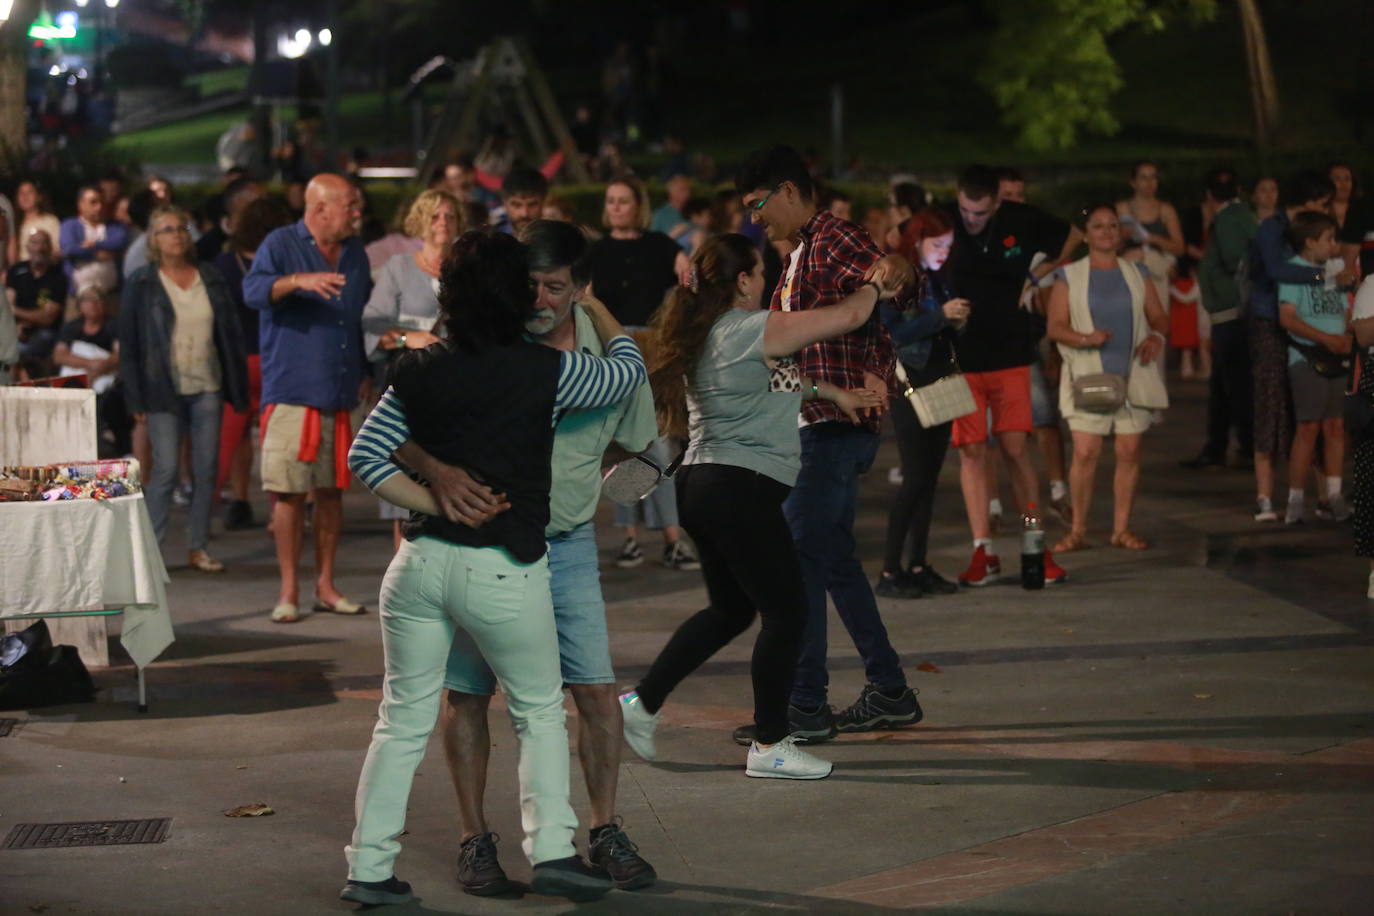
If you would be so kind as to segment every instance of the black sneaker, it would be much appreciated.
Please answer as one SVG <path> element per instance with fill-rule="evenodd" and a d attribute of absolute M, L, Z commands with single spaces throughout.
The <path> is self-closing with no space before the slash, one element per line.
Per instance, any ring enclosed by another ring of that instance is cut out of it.
<path fill-rule="evenodd" d="M 918 570 L 910 572 L 909 576 L 927 595 L 954 594 L 959 591 L 958 585 L 943 578 L 931 566 L 927 565 Z"/>
<path fill-rule="evenodd" d="M 633 568 L 642 564 L 644 560 L 643 550 L 638 544 L 636 538 L 627 538 L 620 552 L 615 561 L 616 566 L 620 568 Z"/>
<path fill-rule="evenodd" d="M 859 697 L 853 705 L 839 713 L 836 719 L 836 726 L 839 732 L 855 732 L 895 728 L 918 723 L 923 717 L 923 712 L 913 690 L 908 687 L 902 689 L 902 693 L 896 698 L 887 696 L 875 685 L 870 683 L 865 685 Z"/>
<path fill-rule="evenodd" d="M 411 901 L 413 897 L 410 883 L 398 880 L 394 875 L 384 881 L 370 882 L 349 879 L 340 893 L 340 899 L 367 905 L 377 905 L 400 904 Z"/>
<path fill-rule="evenodd" d="M 224 521 L 225 530 L 240 530 L 254 527 L 254 519 L 251 504 L 244 500 L 231 500 L 226 507 Z"/>
<path fill-rule="evenodd" d="M 599 899 L 613 888 L 613 883 L 606 873 L 588 866 L 579 855 L 541 862 L 534 866 L 531 889 L 536 894 L 564 897 L 574 902 L 585 902 Z"/>
<path fill-rule="evenodd" d="M 671 545 L 666 545 L 663 552 L 662 565 L 670 569 L 681 571 L 693 571 L 701 569 L 701 564 L 688 547 L 681 540 Z"/>
<path fill-rule="evenodd" d="M 657 879 L 656 871 L 638 852 L 637 846 L 630 840 L 622 828 L 622 821 L 618 817 L 609 824 L 592 830 L 588 850 L 588 858 L 591 864 L 606 871 L 617 888 L 624 890 L 640 889 L 650 885 Z"/>
<path fill-rule="evenodd" d="M 923 591 L 918 583 L 910 575 L 901 572 L 895 573 L 883 571 L 874 585 L 874 594 L 881 597 L 897 599 L 918 599 L 923 597 Z"/>
<path fill-rule="evenodd" d="M 490 896 L 507 892 L 513 885 L 498 862 L 496 844 L 500 839 L 497 834 L 489 832 L 473 836 L 461 845 L 457 865 L 457 879 L 464 892 L 475 896 Z"/>
<path fill-rule="evenodd" d="M 821 743 L 833 739 L 837 733 L 835 714 L 830 706 L 823 704 L 815 711 L 806 711 L 794 705 L 788 707 L 789 726 L 797 744 Z M 756 725 L 750 724 L 735 729 L 732 736 L 736 744 L 747 747 L 753 744 L 757 738 Z"/>

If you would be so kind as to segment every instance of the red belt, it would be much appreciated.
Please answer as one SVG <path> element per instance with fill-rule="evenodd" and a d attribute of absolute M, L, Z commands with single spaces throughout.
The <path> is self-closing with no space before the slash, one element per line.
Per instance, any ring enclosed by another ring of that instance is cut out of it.
<path fill-rule="evenodd" d="M 351 481 L 347 458 L 351 439 L 351 429 L 347 410 L 335 410 L 334 415 L 334 462 L 337 488 L 346 489 Z M 311 407 L 305 407 L 297 460 L 310 464 L 317 460 L 321 441 L 321 410 Z M 276 404 L 266 404 L 263 410 L 260 424 L 265 439 L 268 422 Z"/>

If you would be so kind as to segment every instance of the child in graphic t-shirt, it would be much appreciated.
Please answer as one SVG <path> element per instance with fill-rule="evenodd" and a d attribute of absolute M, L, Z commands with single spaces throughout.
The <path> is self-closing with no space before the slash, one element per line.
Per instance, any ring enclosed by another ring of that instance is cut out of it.
<path fill-rule="evenodd" d="M 1289 460 L 1289 492 L 1285 524 L 1295 524 L 1303 521 L 1305 480 L 1310 470 L 1318 435 L 1323 439 L 1323 462 L 1326 473 L 1324 493 L 1318 493 L 1318 514 L 1343 522 L 1351 513 L 1343 498 L 1341 476 L 1345 450 L 1344 395 L 1353 343 L 1349 328 L 1348 294 L 1333 286 L 1279 284 L 1280 323 L 1289 336 L 1288 377 L 1297 424 Z M 1335 255 L 1337 224 L 1328 214 L 1304 210 L 1293 217 L 1287 232 L 1288 243 L 1298 253 L 1289 263 L 1319 268 Z"/>

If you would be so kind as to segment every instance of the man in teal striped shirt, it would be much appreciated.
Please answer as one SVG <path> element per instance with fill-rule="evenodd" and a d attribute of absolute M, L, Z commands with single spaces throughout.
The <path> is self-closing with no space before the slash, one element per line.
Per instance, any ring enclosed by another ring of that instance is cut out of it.
<path fill-rule="evenodd" d="M 589 858 L 624 889 L 647 887 L 657 877 L 618 823 L 615 812 L 622 731 L 599 576 L 593 519 L 599 497 L 603 456 L 612 442 L 630 454 L 644 451 L 658 435 L 652 395 L 647 383 L 613 406 L 566 410 L 558 417 L 553 453 L 548 544 L 551 584 L 563 677 L 578 709 L 578 749 L 591 806 Z M 497 860 L 494 835 L 486 827 L 482 804 L 490 743 L 486 712 L 496 684 L 489 670 L 471 671 L 454 656 L 445 677 L 444 744 L 458 795 L 463 841 L 458 870 L 463 889 L 477 895 L 499 894 L 511 886 Z M 602 355 L 602 346 L 589 316 L 576 302 L 586 296 L 591 271 L 585 260 L 587 241 L 572 224 L 539 219 L 521 234 L 530 251 L 531 279 L 537 290 L 536 317 L 526 326 L 532 337 L 556 349 Z M 477 523 L 500 504 L 462 470 L 438 463 L 410 442 L 396 453 L 432 485 L 437 501 Z"/>

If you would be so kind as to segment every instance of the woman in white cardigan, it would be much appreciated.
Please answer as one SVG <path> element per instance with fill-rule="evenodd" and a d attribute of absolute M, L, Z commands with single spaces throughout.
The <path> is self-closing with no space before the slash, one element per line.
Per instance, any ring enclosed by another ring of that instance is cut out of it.
<path fill-rule="evenodd" d="M 1151 422 L 1153 411 L 1168 407 L 1161 366 L 1169 320 L 1155 289 L 1139 264 L 1118 258 L 1122 230 L 1114 207 L 1107 203 L 1084 210 L 1088 256 L 1061 268 L 1052 291 L 1048 311 L 1048 337 L 1057 344 L 1065 362 L 1060 383 L 1060 407 L 1073 436 L 1073 456 L 1070 478 L 1073 518 L 1071 531 L 1052 548 L 1056 554 L 1086 548 L 1087 520 L 1098 461 L 1106 435 L 1115 434 L 1114 513 L 1111 545 L 1141 551 L 1149 545 L 1128 529 L 1138 479 L 1141 438 Z M 1125 382 L 1126 400 L 1113 410 L 1087 410 L 1075 405 L 1074 380 L 1105 373 L 1120 376 Z"/>

